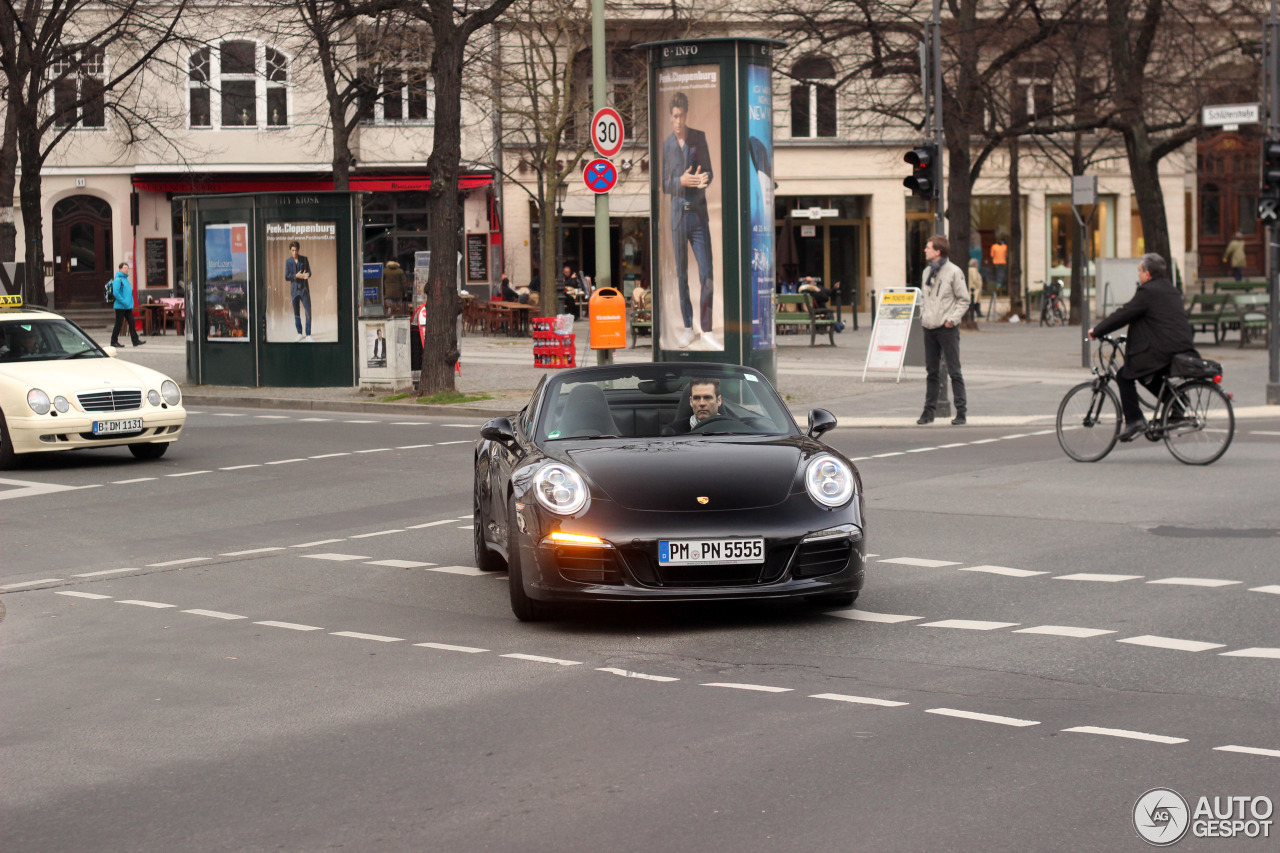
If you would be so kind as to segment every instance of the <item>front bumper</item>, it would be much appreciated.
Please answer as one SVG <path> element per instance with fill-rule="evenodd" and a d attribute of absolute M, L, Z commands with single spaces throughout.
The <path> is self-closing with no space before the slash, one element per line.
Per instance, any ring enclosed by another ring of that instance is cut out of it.
<path fill-rule="evenodd" d="M 180 437 L 186 418 L 186 411 L 181 405 L 162 408 L 146 404 L 140 409 L 89 414 L 73 409 L 64 415 L 53 412 L 43 415 L 30 414 L 24 417 L 15 417 L 6 412 L 6 421 L 14 451 L 21 454 L 59 451 L 97 447 L 113 447 L 141 443 L 165 443 L 174 441 Z M 92 432 L 94 421 L 125 420 L 139 418 L 144 422 L 142 432 L 100 436 L 94 436 Z"/>

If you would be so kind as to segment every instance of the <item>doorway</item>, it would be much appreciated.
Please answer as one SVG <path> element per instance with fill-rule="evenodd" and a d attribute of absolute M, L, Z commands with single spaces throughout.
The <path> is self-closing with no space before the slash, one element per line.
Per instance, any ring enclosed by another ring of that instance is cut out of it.
<path fill-rule="evenodd" d="M 112 238 L 111 207 L 109 203 L 93 196 L 77 195 L 58 202 L 53 208 L 52 225 L 54 256 L 54 305 L 58 308 L 104 307 L 103 286 L 114 274 Z"/>

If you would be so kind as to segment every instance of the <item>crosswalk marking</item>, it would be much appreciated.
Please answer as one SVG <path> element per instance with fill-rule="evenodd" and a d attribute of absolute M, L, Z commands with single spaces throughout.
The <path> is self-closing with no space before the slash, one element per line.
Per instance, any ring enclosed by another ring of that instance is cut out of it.
<path fill-rule="evenodd" d="M 58 582 L 64 580 L 61 578 L 45 578 L 31 581 L 8 584 L 0 586 L 0 589 L 7 590 L 19 589 L 25 587 L 48 583 Z"/>
<path fill-rule="evenodd" d="M 355 539 L 370 538 L 395 533 L 404 532 L 404 529 L 390 529 L 373 532 L 353 535 L 348 538 Z"/>
<path fill-rule="evenodd" d="M 449 644 L 430 642 L 413 644 L 416 646 L 448 651 L 454 651 L 473 654 L 487 652 L 487 649 Z"/>
<path fill-rule="evenodd" d="M 501 655 L 502 657 L 532 662 L 537 662 L 553 664 L 563 666 L 575 666 L 582 665 L 580 661 L 567 660 L 537 655 L 518 653 L 510 653 Z"/>
<path fill-rule="evenodd" d="M 1080 726 L 1063 729 L 1062 732 L 1069 732 L 1101 735 L 1140 740 L 1166 744 L 1175 744 L 1186 743 L 1187 739 L 1119 729 L 1089 726 Z"/>
<path fill-rule="evenodd" d="M 1140 636 L 1120 639 L 1117 642 L 1151 647 L 1193 652 L 1197 652 L 1217 648 L 1224 648 L 1223 644 L 1184 640 L 1151 635 Z"/>
<path fill-rule="evenodd" d="M 934 714 L 1017 727 L 1024 727 L 1040 725 L 1039 721 L 1028 720 L 996 715 L 986 714 L 941 707 L 924 710 L 928 713 Z"/>
<path fill-rule="evenodd" d="M 322 553 L 320 554 L 314 554 L 304 555 L 304 558 L 334 561 L 364 561 L 372 558 L 366 556 L 335 553 Z"/>
<path fill-rule="evenodd" d="M 959 563 L 952 561 L 935 560 L 909 557 L 894 558 L 882 559 L 878 562 L 919 567 L 936 568 L 959 565 Z"/>
<path fill-rule="evenodd" d="M 717 687 L 749 691 L 773 693 L 779 693 L 792 692 L 793 688 L 785 688 L 773 686 L 746 683 L 724 682 L 703 683 L 701 686 Z"/>
<path fill-rule="evenodd" d="M 1035 571 L 990 565 L 979 565 L 981 566 L 963 567 L 958 571 L 981 572 L 1014 577 L 1026 577 L 1049 574 L 1044 571 Z"/>
<path fill-rule="evenodd" d="M 426 567 L 436 565 L 435 563 L 408 560 L 394 559 L 385 559 L 366 562 L 365 565 L 374 565 L 405 569 Z"/>
<path fill-rule="evenodd" d="M 1114 630 L 1084 628 L 1068 626 L 1049 625 L 1043 625 L 1015 630 L 1013 633 L 1020 633 L 1037 634 L 1078 638 L 1085 638 L 1116 633 Z"/>
<path fill-rule="evenodd" d="M 340 631 L 336 632 L 331 632 L 331 636 L 339 636 L 387 643 L 396 642 L 402 642 L 404 638 L 400 638 L 349 631 Z"/>
<path fill-rule="evenodd" d="M 266 547 L 230 552 L 226 552 L 219 555 L 229 557 L 272 552 L 286 550 L 285 546 L 271 546 Z"/>
<path fill-rule="evenodd" d="M 492 573 L 486 573 L 475 567 L 455 565 L 453 566 L 445 566 L 432 568 L 428 568 L 427 571 L 455 574 L 469 576 L 480 576 Z"/>
<path fill-rule="evenodd" d="M 1263 756 L 1280 758 L 1280 750 L 1259 748 L 1234 745 L 1225 745 L 1212 748 L 1217 751 L 1231 752 Z"/>
<path fill-rule="evenodd" d="M 675 677 L 655 675 L 632 671 L 614 667 L 601 667 L 595 670 L 624 677 L 666 683 L 679 681 L 680 679 Z"/>
<path fill-rule="evenodd" d="M 858 621 L 874 622 L 892 624 L 917 620 L 923 617 L 880 613 L 854 609 L 828 612 L 826 615 Z"/>
<path fill-rule="evenodd" d="M 812 698 L 860 704 L 865 704 L 886 707 L 900 707 L 910 704 L 906 702 L 879 699 L 874 698 L 831 693 L 823 693 L 821 694 L 813 694 L 808 698 Z"/>
<path fill-rule="evenodd" d="M 158 602 L 142 600 L 120 600 L 115 603 L 139 606 L 156 609 L 165 609 L 175 607 L 176 605 Z"/>
<path fill-rule="evenodd" d="M 235 620 L 246 619 L 247 617 L 239 615 L 216 611 L 200 609 L 190 609 L 181 611 L 181 612 L 189 614 L 202 616 L 230 621 Z"/>
<path fill-rule="evenodd" d="M 253 624 L 305 632 L 311 631 L 324 630 L 317 626 L 312 626 L 293 623 L 268 620 L 263 621 L 256 621 Z"/>
<path fill-rule="evenodd" d="M 77 591 L 58 591 L 54 594 L 97 600 L 106 599 L 110 599 L 111 596 L 100 594 Z"/>
<path fill-rule="evenodd" d="M 1066 580 L 1074 580 L 1094 582 L 1108 582 L 1112 583 L 1139 579 L 1143 577 L 1138 575 L 1104 574 L 1102 573 L 1077 573 L 1073 574 L 1055 576 L 1055 579 Z"/>
<path fill-rule="evenodd" d="M 1259 648 L 1255 647 L 1236 650 L 1228 652 L 1220 653 L 1220 656 L 1246 657 L 1257 658 L 1265 658 L 1280 659 L 1280 648 Z"/>
<path fill-rule="evenodd" d="M 1147 581 L 1148 584 L 1181 585 L 1213 588 L 1240 584 L 1240 581 L 1200 578 L 1186 578 L 1174 577 Z"/>
<path fill-rule="evenodd" d="M 930 627 L 986 631 L 1012 627 L 1020 623 L 1013 623 L 977 620 L 949 619 L 922 624 L 918 627 Z"/>

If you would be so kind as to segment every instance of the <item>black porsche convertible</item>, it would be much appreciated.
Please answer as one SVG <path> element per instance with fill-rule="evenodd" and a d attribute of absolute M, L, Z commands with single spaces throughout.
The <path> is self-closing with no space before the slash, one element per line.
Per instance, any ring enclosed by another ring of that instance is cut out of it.
<path fill-rule="evenodd" d="M 863 583 L 865 555 L 862 487 L 857 469 L 849 460 L 819 440 L 837 421 L 823 409 L 810 411 L 807 431 L 801 431 L 767 378 L 751 368 L 705 363 L 650 363 L 573 369 L 544 378 L 520 413 L 487 421 L 475 451 L 474 548 L 479 568 L 492 571 L 508 568 L 511 606 L 522 622 L 546 618 L 563 602 L 672 601 L 801 597 L 824 607 L 851 607 Z"/>

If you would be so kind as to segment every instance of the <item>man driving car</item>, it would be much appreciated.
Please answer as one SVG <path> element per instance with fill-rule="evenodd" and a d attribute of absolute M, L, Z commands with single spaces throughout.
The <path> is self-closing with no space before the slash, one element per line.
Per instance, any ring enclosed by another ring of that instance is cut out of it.
<path fill-rule="evenodd" d="M 690 403 L 693 411 L 689 424 L 691 429 L 700 422 L 719 414 L 722 401 L 720 394 L 719 380 L 715 378 L 694 378 L 690 384 Z"/>

